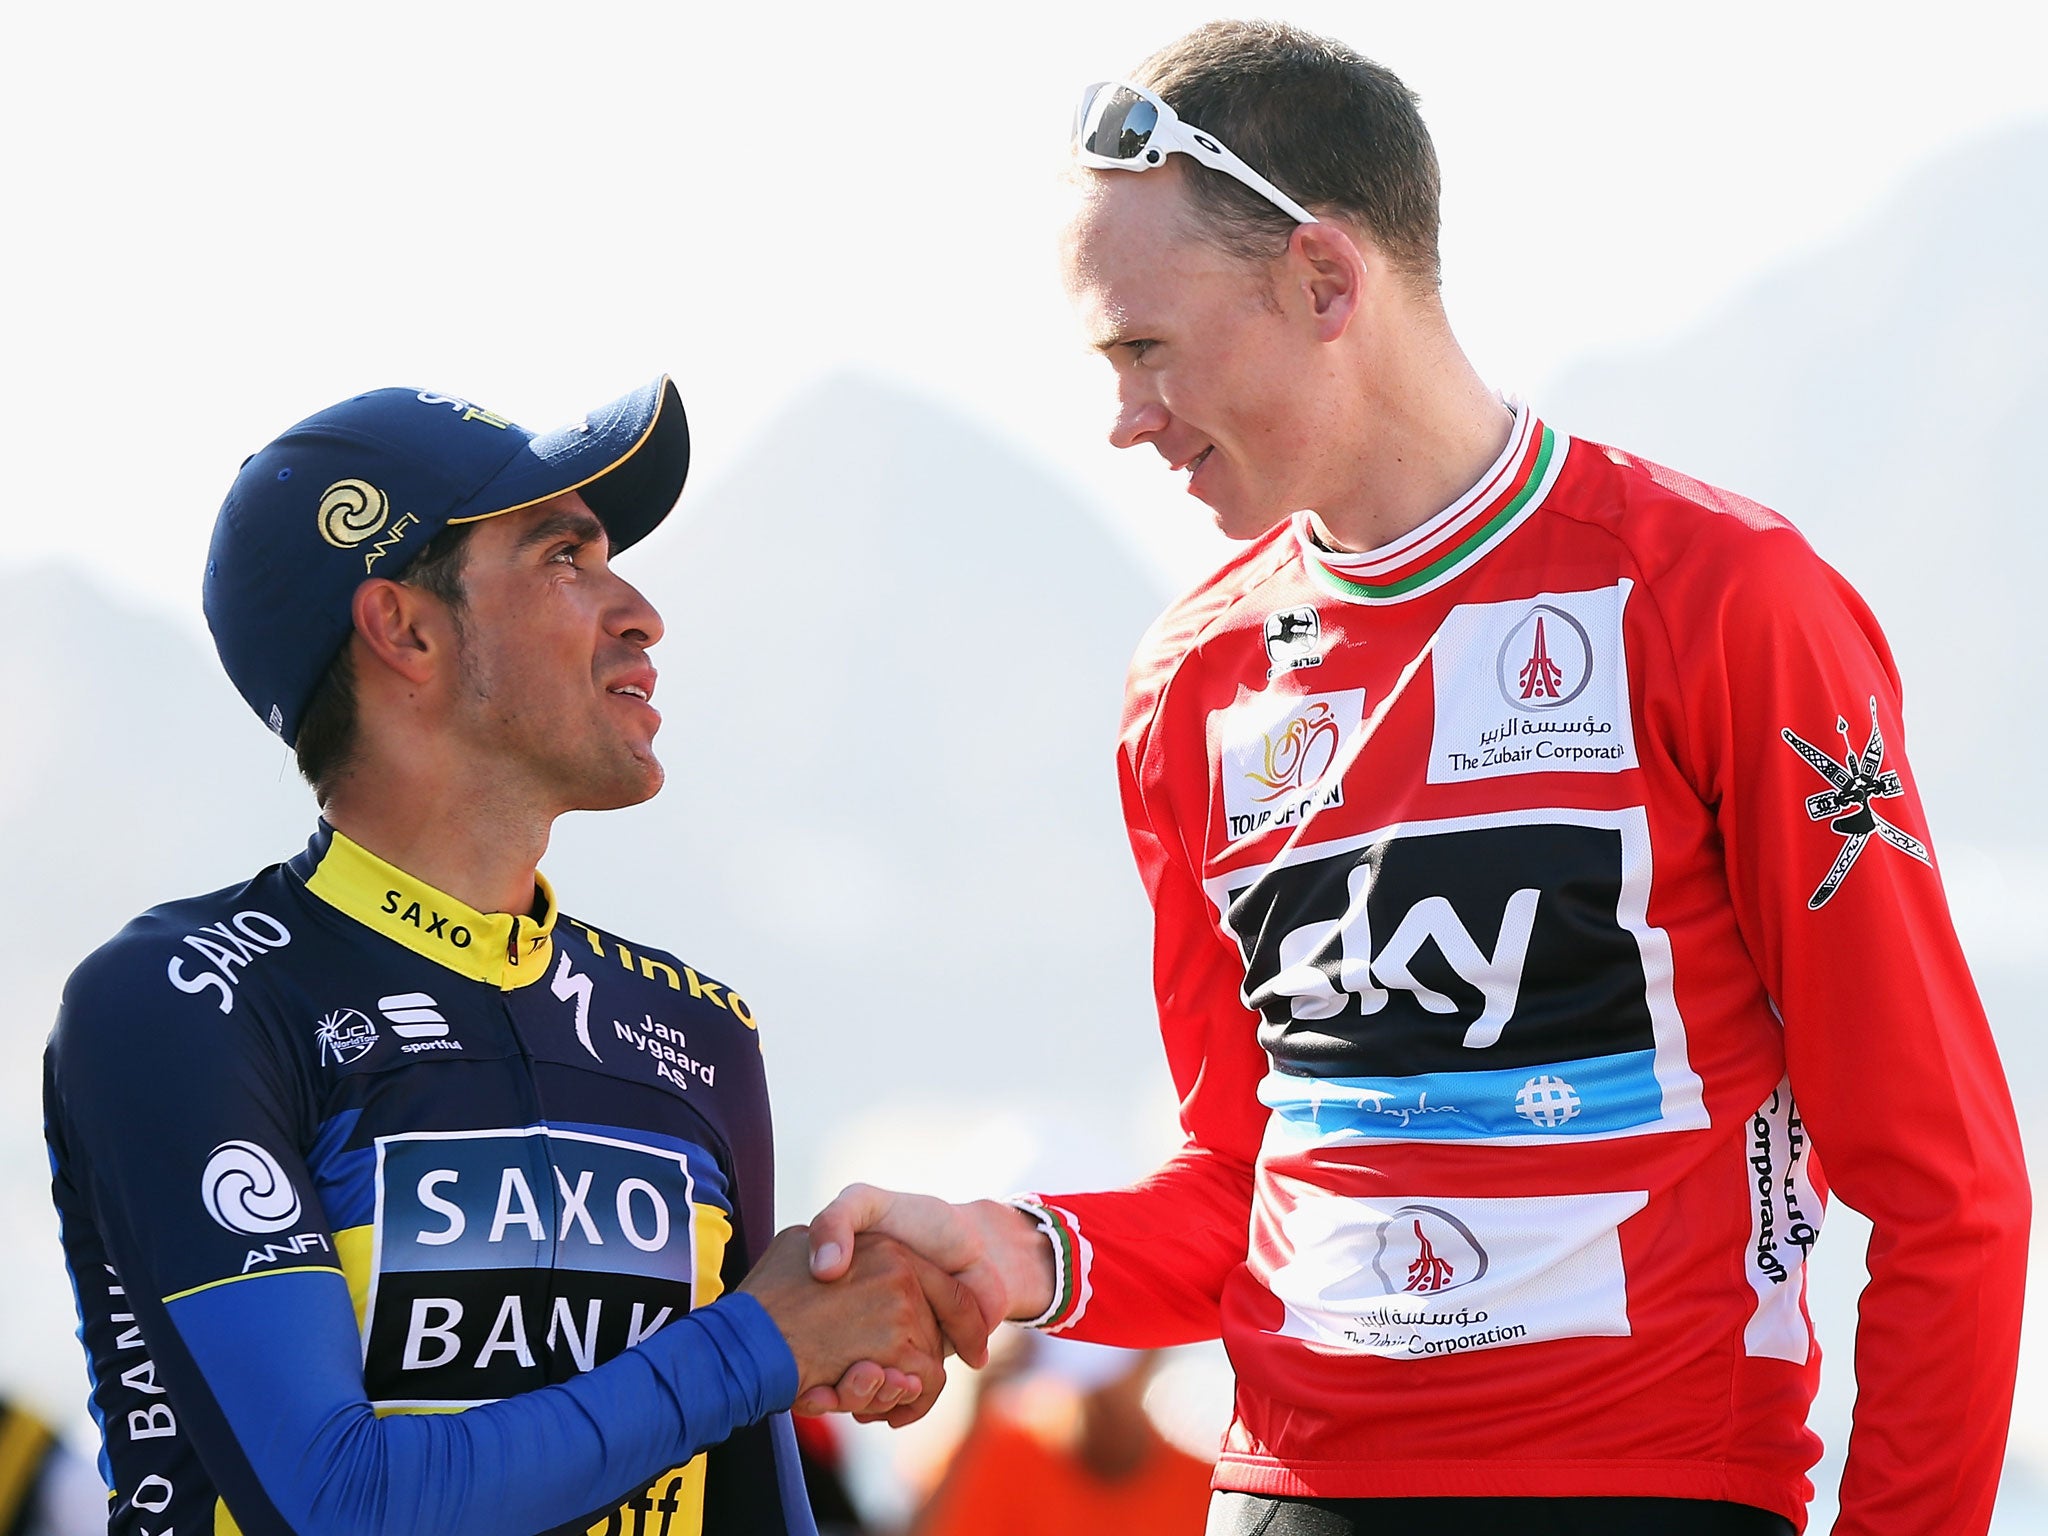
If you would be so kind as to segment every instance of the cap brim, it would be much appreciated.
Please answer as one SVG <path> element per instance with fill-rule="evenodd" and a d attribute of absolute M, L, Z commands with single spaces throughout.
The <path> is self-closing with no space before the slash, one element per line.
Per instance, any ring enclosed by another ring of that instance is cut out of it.
<path fill-rule="evenodd" d="M 590 412 L 582 422 L 532 438 L 494 478 L 448 521 L 462 524 L 500 515 L 578 491 L 603 523 L 614 555 L 647 536 L 675 506 L 686 479 L 690 456 L 689 433 L 680 395 L 669 377 L 664 377 Z"/>

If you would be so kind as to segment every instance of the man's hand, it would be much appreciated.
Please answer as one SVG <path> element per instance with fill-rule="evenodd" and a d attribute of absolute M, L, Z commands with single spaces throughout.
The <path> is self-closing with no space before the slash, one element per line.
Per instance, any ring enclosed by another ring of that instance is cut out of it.
<path fill-rule="evenodd" d="M 847 1187 L 815 1218 L 810 1228 L 810 1269 L 817 1279 L 837 1282 L 861 1243 L 877 1233 L 894 1239 L 942 1271 L 971 1296 L 986 1324 L 979 1339 L 964 1339 L 946 1325 L 946 1334 L 961 1357 L 977 1368 L 986 1362 L 986 1332 L 996 1321 L 1037 1317 L 1051 1302 L 1056 1278 L 1051 1245 L 1028 1214 L 1004 1202 L 982 1201 L 956 1206 L 929 1196 L 898 1193 L 858 1184 Z M 852 1411 L 862 1417 L 864 1406 L 846 1398 L 843 1382 L 839 1391 L 823 1386 L 805 1393 L 799 1404 L 807 1412 Z"/>
<path fill-rule="evenodd" d="M 739 1287 L 763 1305 L 789 1345 L 799 1368 L 799 1412 L 850 1411 L 863 1418 L 885 1418 L 898 1428 L 924 1415 L 944 1386 L 943 1352 L 947 1338 L 984 1361 L 989 1328 L 972 1294 L 943 1270 L 878 1231 L 853 1240 L 851 1259 L 828 1284 L 812 1277 L 805 1228 L 793 1227 L 783 1230 Z"/>

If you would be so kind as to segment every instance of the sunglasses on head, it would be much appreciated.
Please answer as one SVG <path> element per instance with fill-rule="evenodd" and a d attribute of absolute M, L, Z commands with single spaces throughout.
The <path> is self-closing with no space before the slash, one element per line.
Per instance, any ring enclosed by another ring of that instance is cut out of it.
<path fill-rule="evenodd" d="M 1318 223 L 1314 216 L 1243 161 L 1216 138 L 1179 118 L 1168 104 L 1147 88 L 1119 80 L 1095 83 L 1085 89 L 1075 118 L 1074 143 L 1080 162 L 1093 168 L 1144 171 L 1162 165 L 1169 153 L 1185 153 L 1207 167 L 1224 172 L 1256 192 L 1300 223 Z"/>

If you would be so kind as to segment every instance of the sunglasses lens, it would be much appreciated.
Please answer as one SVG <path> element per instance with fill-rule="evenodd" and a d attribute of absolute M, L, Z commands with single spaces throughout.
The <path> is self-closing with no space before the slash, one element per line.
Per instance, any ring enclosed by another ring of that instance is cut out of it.
<path fill-rule="evenodd" d="M 1149 101 L 1119 86 L 1104 86 L 1084 110 L 1081 148 L 1088 153 L 1119 160 L 1135 160 L 1140 157 L 1157 125 L 1157 112 Z"/>

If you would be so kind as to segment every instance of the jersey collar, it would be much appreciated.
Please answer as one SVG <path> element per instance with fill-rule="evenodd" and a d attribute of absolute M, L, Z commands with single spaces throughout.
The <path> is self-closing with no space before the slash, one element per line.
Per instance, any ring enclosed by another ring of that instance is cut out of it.
<path fill-rule="evenodd" d="M 557 907 L 550 884 L 536 873 L 538 916 L 483 913 L 400 870 L 338 832 L 323 820 L 307 849 L 291 866 L 311 893 L 344 914 L 418 954 L 464 976 L 508 991 L 540 980 L 550 966 Z"/>
<path fill-rule="evenodd" d="M 1331 551 L 1316 540 L 1310 513 L 1297 513 L 1293 521 L 1294 536 L 1311 575 L 1335 596 L 1363 604 L 1395 603 L 1417 597 L 1453 579 L 1508 536 L 1537 509 L 1557 477 L 1570 443 L 1544 424 L 1521 401 L 1509 401 L 1514 420 L 1506 447 L 1477 483 L 1451 505 L 1415 529 L 1375 549 L 1357 553 Z"/>

